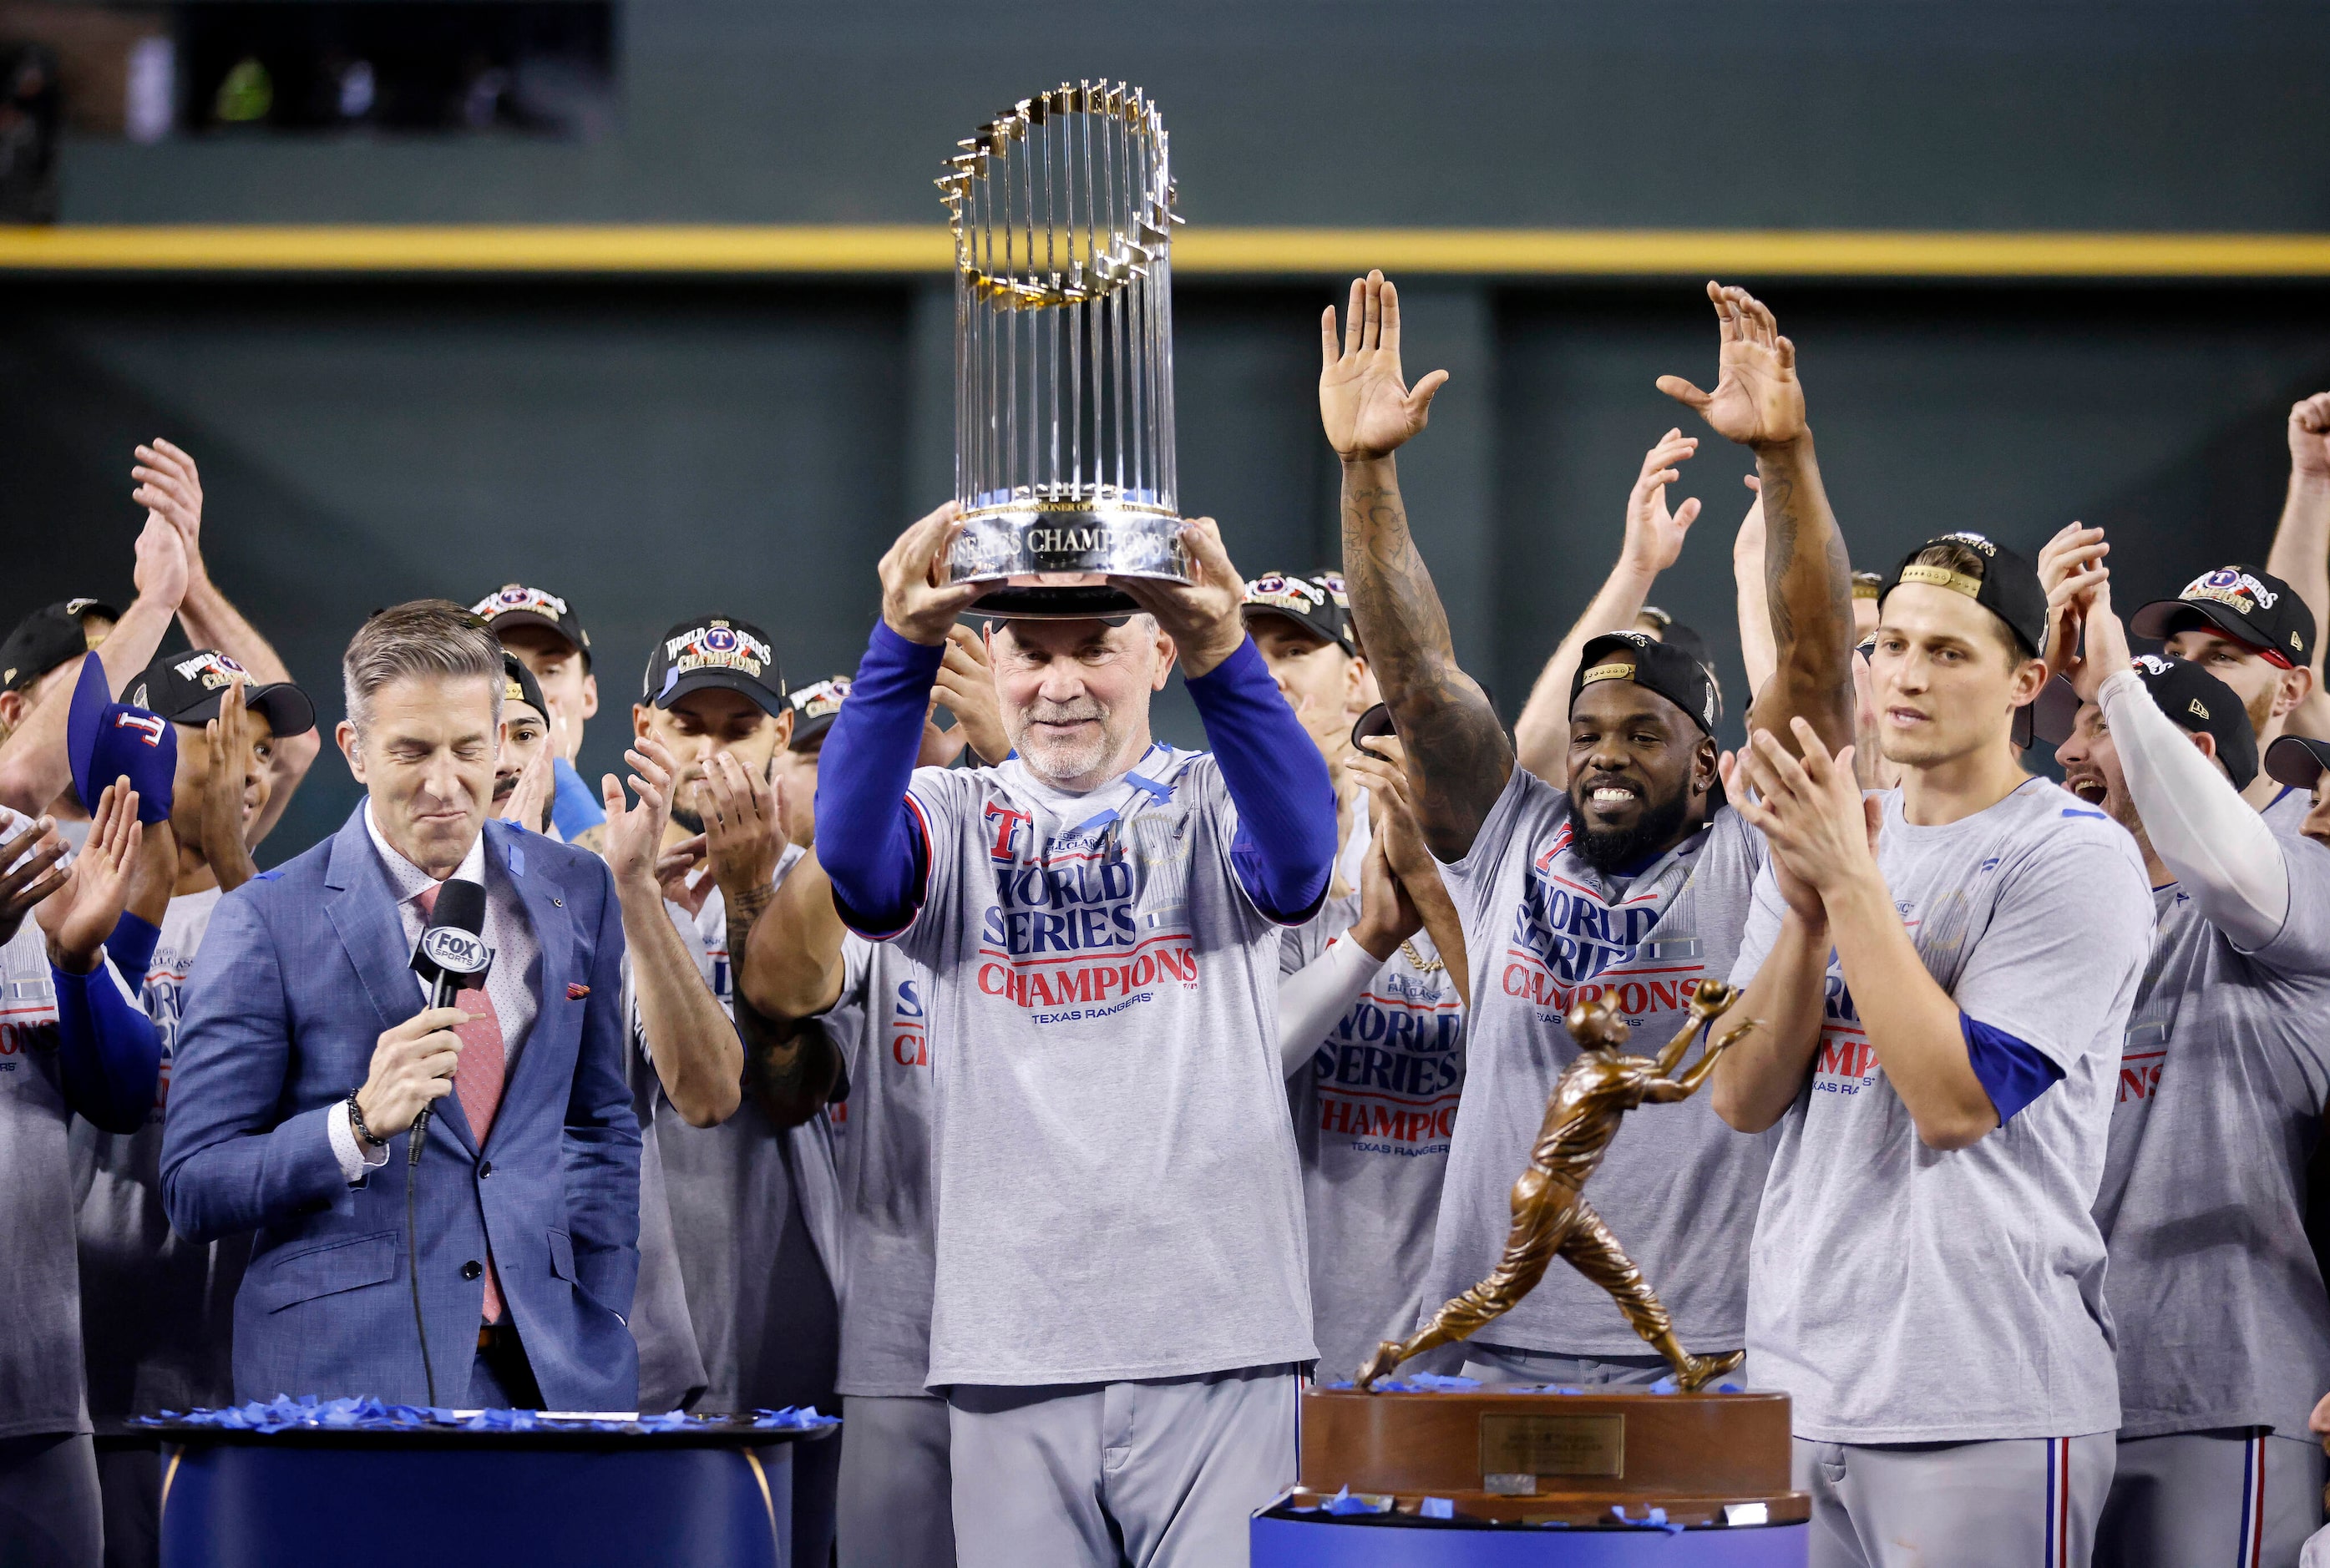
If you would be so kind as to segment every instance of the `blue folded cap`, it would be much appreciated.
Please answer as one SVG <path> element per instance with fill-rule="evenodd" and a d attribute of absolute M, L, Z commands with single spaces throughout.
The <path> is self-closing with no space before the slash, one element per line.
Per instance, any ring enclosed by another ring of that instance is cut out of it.
<path fill-rule="evenodd" d="M 93 813 L 104 789 L 126 774 L 139 796 L 138 820 L 148 825 L 166 820 L 170 813 L 177 750 L 175 730 L 169 722 L 147 710 L 112 701 L 101 661 L 92 654 L 83 663 L 69 710 L 67 743 L 73 783 L 85 806 Z"/>

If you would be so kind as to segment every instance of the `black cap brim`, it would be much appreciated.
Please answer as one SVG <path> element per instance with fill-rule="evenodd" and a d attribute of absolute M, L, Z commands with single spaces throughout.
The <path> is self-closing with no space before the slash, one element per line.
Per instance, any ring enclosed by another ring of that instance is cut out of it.
<path fill-rule="evenodd" d="M 265 716 L 275 737 L 279 739 L 307 732 L 315 727 L 316 716 L 313 702 L 301 689 L 287 682 L 245 688 L 245 706 Z M 178 713 L 166 715 L 172 723 L 194 725 L 204 724 L 219 716 L 223 693 L 216 693 Z"/>
<path fill-rule="evenodd" d="M 578 642 L 573 633 L 554 619 L 536 611 L 513 609 L 497 614 L 487 622 L 488 628 L 498 637 L 507 629 L 525 627 L 536 628 L 549 631 L 583 657 L 586 674 L 592 667 L 592 653 L 587 645 Z"/>
<path fill-rule="evenodd" d="M 2127 621 L 2131 634 L 2164 643 L 2179 630 L 2176 622 L 2186 614 L 2201 617 L 2231 639 L 2250 648 L 2259 647 L 2255 628 L 2247 624 L 2235 609 L 2209 600 L 2172 599 L 2149 602 L 2138 608 Z"/>
<path fill-rule="evenodd" d="M 652 706 L 668 711 L 678 699 L 693 692 L 709 688 L 730 690 L 744 695 L 773 717 L 788 711 L 782 694 L 772 691 L 748 677 L 717 668 L 696 671 L 679 677 L 652 698 Z"/>
<path fill-rule="evenodd" d="M 2268 746 L 2264 760 L 2264 770 L 2278 782 L 2294 789 L 2312 790 L 2326 768 L 2330 768 L 2330 741 L 2296 735 L 2283 735 Z"/>
<path fill-rule="evenodd" d="M 838 712 L 809 719 L 796 718 L 795 727 L 788 743 L 787 750 L 798 753 L 817 751 L 838 716 Z"/>
<path fill-rule="evenodd" d="M 1288 621 L 1307 634 L 1344 648 L 1346 652 L 1351 652 L 1351 645 L 1340 629 L 1321 623 L 1292 609 L 1272 605 L 1246 605 L 1241 607 L 1242 617 L 1250 628 L 1255 620 L 1265 617 L 1275 617 Z"/>

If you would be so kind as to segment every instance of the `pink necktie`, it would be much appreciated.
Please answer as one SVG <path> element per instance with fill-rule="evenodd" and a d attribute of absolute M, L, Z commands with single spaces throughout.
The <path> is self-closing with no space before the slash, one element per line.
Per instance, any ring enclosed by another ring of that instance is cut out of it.
<path fill-rule="evenodd" d="M 454 1077 L 455 1093 L 479 1148 L 486 1141 L 503 1091 L 506 1069 L 506 1048 L 500 1024 L 489 996 L 481 987 L 460 989 L 452 1005 L 473 1015 L 453 1031 L 464 1045 Z M 504 1310 L 489 1246 L 485 1280 L 483 1316 L 486 1322 L 499 1322 Z M 440 884 L 432 884 L 415 898 L 426 920 L 433 909 Z"/>

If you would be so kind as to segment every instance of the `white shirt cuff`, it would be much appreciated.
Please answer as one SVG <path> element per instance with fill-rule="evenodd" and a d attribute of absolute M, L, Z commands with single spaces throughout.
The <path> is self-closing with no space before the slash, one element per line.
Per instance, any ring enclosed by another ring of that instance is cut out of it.
<path fill-rule="evenodd" d="M 385 1165 L 390 1151 L 386 1145 L 374 1148 L 358 1138 L 355 1132 L 348 1106 L 344 1102 L 334 1107 L 327 1120 L 329 1141 L 345 1180 L 352 1186 L 364 1180 L 368 1171 Z"/>

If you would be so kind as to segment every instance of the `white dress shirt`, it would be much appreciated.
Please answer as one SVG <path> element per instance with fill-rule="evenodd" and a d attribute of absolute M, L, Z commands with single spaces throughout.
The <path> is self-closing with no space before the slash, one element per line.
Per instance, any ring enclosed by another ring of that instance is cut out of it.
<path fill-rule="evenodd" d="M 503 1034 L 506 1074 L 514 1071 L 522 1045 L 539 1010 L 540 946 L 507 874 L 489 875 L 486 864 L 486 840 L 482 827 L 462 861 L 448 879 L 478 883 L 488 890 L 484 939 L 493 956 L 484 988 L 492 1004 Z M 368 801 L 365 812 L 365 827 L 397 896 L 399 915 L 407 941 L 416 945 L 426 921 L 418 900 L 439 883 L 393 846 L 379 829 Z M 351 1185 L 387 1160 L 388 1148 L 372 1147 L 357 1138 L 344 1107 L 342 1114 L 327 1119 L 327 1130 L 339 1167 Z M 412 978 L 426 1001 L 430 986 L 416 973 Z"/>

